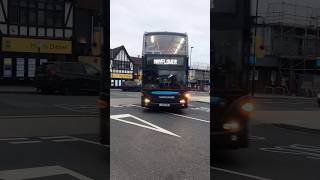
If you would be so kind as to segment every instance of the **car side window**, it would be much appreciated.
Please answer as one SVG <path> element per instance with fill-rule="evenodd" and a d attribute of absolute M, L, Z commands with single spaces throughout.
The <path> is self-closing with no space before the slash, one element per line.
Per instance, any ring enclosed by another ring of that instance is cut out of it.
<path fill-rule="evenodd" d="M 62 64 L 61 63 L 60 68 L 62 72 L 74 73 L 81 74 L 85 72 L 85 71 L 82 65 L 81 64 L 73 63 L 64 63 L 66 64 Z"/>
<path fill-rule="evenodd" d="M 87 74 L 92 75 L 98 75 L 99 73 L 98 69 L 97 69 L 94 67 L 90 65 L 86 64 L 84 64 L 85 69 L 87 73 Z"/>

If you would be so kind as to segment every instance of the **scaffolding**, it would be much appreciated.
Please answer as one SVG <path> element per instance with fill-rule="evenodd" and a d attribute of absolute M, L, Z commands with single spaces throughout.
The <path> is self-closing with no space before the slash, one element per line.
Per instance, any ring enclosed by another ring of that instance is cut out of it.
<path fill-rule="evenodd" d="M 262 25 L 260 29 L 266 41 L 267 38 L 269 43 L 265 44 L 267 56 L 274 57 L 276 58 L 278 63 L 277 68 L 279 80 L 281 82 L 279 86 L 282 87 L 282 93 L 291 94 L 303 94 L 309 96 L 313 96 L 320 91 L 320 69 L 315 66 L 317 60 L 320 55 L 320 9 L 312 7 L 289 3 L 282 2 L 278 3 L 268 3 L 266 13 L 259 13 L 259 24 Z"/>

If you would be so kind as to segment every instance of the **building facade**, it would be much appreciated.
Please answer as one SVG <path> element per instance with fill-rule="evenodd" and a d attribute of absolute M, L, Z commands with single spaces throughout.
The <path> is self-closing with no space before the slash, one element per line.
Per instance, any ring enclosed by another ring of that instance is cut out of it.
<path fill-rule="evenodd" d="M 74 12 L 74 4 L 72 1 L 58 0 L 0 0 L 0 18 L 1 44 L 0 67 L 0 77 L 1 81 L 28 81 L 34 78 L 36 69 L 41 63 L 53 60 L 59 60 L 64 61 L 72 58 L 72 42 L 74 23 L 73 10 Z"/>
<path fill-rule="evenodd" d="M 110 50 L 111 56 L 110 64 L 111 82 L 111 88 L 120 88 L 125 80 L 133 80 L 133 64 L 129 55 L 126 50 L 124 46 L 121 46 Z"/>
<path fill-rule="evenodd" d="M 138 80 L 136 81 L 141 81 L 142 77 L 142 59 L 139 55 L 138 57 L 130 57 L 132 61 L 133 65 L 133 79 Z"/>
<path fill-rule="evenodd" d="M 93 65 L 100 69 L 101 43 L 102 35 L 101 20 L 101 0 L 92 0 L 89 2 L 85 0 L 0 0 L 0 36 L 1 40 L 0 61 L 0 81 L 3 83 L 7 82 L 19 83 L 26 82 L 30 83 L 34 79 L 36 68 L 44 62 L 53 61 L 79 61 Z"/>
<path fill-rule="evenodd" d="M 320 22 L 319 13 L 320 1 L 316 0 L 260 0 L 258 10 L 256 46 L 251 49 L 256 48 L 257 60 L 255 77 L 256 91 L 261 92 L 285 94 L 293 94 L 305 96 L 311 96 L 320 90 L 320 67 L 319 63 L 320 51 Z M 256 1 L 252 0 L 252 7 L 256 7 Z M 255 8 L 252 8 L 252 15 L 255 15 Z M 254 30 L 251 31 L 253 35 Z"/>
<path fill-rule="evenodd" d="M 210 70 L 202 69 L 189 69 L 189 87 L 191 90 L 202 91 L 208 91 L 210 88 Z"/>

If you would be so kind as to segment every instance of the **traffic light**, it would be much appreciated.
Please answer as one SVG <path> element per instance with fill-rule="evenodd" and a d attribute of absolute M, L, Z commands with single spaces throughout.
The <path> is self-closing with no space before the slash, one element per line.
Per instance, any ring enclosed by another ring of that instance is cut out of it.
<path fill-rule="evenodd" d="M 255 50 L 256 58 L 264 58 L 265 54 L 265 50 L 263 38 L 260 36 L 256 36 L 255 39 Z"/>

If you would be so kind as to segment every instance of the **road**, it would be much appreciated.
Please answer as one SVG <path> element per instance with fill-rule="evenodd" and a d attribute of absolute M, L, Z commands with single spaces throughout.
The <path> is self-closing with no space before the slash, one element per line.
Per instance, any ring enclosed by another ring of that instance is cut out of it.
<path fill-rule="evenodd" d="M 23 177 L 27 180 L 27 175 L 33 175 L 29 179 L 95 179 L 108 179 L 109 175 L 114 179 L 173 179 L 209 179 L 209 175 L 214 179 L 318 179 L 320 163 L 320 147 L 319 143 L 320 133 L 303 129 L 292 129 L 288 127 L 272 124 L 277 118 L 273 119 L 268 122 L 261 117 L 255 116 L 251 123 L 252 131 L 250 148 L 224 152 L 218 151 L 211 156 L 212 163 L 210 168 L 209 126 L 210 120 L 210 110 L 208 104 L 199 102 L 191 102 L 189 109 L 175 112 L 157 112 L 149 111 L 138 106 L 139 100 L 139 92 L 124 92 L 117 90 L 111 90 L 111 146 L 103 146 L 98 143 L 98 113 L 95 104 L 98 97 L 93 95 L 74 95 L 70 96 L 54 95 L 41 95 L 34 92 L 24 93 L 0 93 L 0 179 L 7 179 L 12 174 L 16 174 L 15 178 Z M 286 112 L 316 112 L 320 110 L 313 99 L 276 99 L 256 99 L 257 110 L 269 113 Z M 207 93 L 198 93 L 194 96 L 202 96 Z M 306 115 L 305 120 L 312 118 Z M 111 153 L 108 160 L 107 153 Z"/>
<path fill-rule="evenodd" d="M 124 93 L 118 90 L 111 90 L 111 146 L 103 146 L 98 143 L 98 129 L 99 125 L 97 109 L 95 105 L 97 96 L 75 95 L 68 96 L 58 95 L 42 95 L 34 92 L 22 93 L 0 93 L 0 154 L 0 179 L 9 179 L 10 174 L 16 174 L 13 178 L 27 177 L 31 178 L 54 179 L 108 179 L 110 174 L 112 179 L 209 179 L 210 166 L 209 137 L 209 105 L 205 103 L 192 102 L 188 111 L 166 112 L 154 112 L 143 109 L 138 106 L 139 98 L 139 93 L 135 92 Z M 110 152 L 111 167 L 109 167 L 107 156 Z"/>
<path fill-rule="evenodd" d="M 75 95 L 71 96 L 53 95 L 43 95 L 28 91 L 25 93 L 21 92 L 17 93 L 0 93 L 0 179 L 42 179 L 46 180 L 57 179 L 61 180 L 82 179 L 90 180 L 93 179 L 108 179 L 110 174 L 109 157 L 110 150 L 109 146 L 104 146 L 98 143 L 98 133 L 99 125 L 98 112 L 95 104 L 98 97 L 96 96 Z"/>
<path fill-rule="evenodd" d="M 209 104 L 196 102 L 191 102 L 189 110 L 173 111 L 162 111 L 158 112 L 145 109 L 139 106 L 140 98 L 138 93 L 113 90 L 112 93 L 111 101 L 121 101 L 120 97 L 130 97 L 134 98 L 134 103 L 111 107 L 111 140 L 111 179 L 173 179 L 210 179 L 210 141 L 209 132 L 210 124 Z M 113 98 L 118 97 L 119 99 Z"/>
<path fill-rule="evenodd" d="M 248 179 L 252 180 L 275 179 L 319 179 L 320 174 L 318 170 L 320 166 L 320 131 L 315 131 L 307 129 L 275 124 L 274 122 L 288 121 L 285 119 L 281 119 L 280 112 L 286 114 L 302 112 L 301 113 L 320 111 L 314 99 L 287 99 L 256 99 L 257 111 L 264 111 L 266 116 L 274 114 L 275 118 L 268 121 L 262 120 L 267 118 L 260 116 L 256 116 L 252 119 L 251 128 L 252 132 L 251 137 L 251 143 L 249 148 L 236 150 L 226 151 L 218 150 L 212 154 L 211 179 L 220 180 L 225 180 L 230 179 L 237 180 Z M 301 121 L 307 121 L 312 118 L 307 113 Z M 314 127 L 319 129 L 319 127 Z"/>

